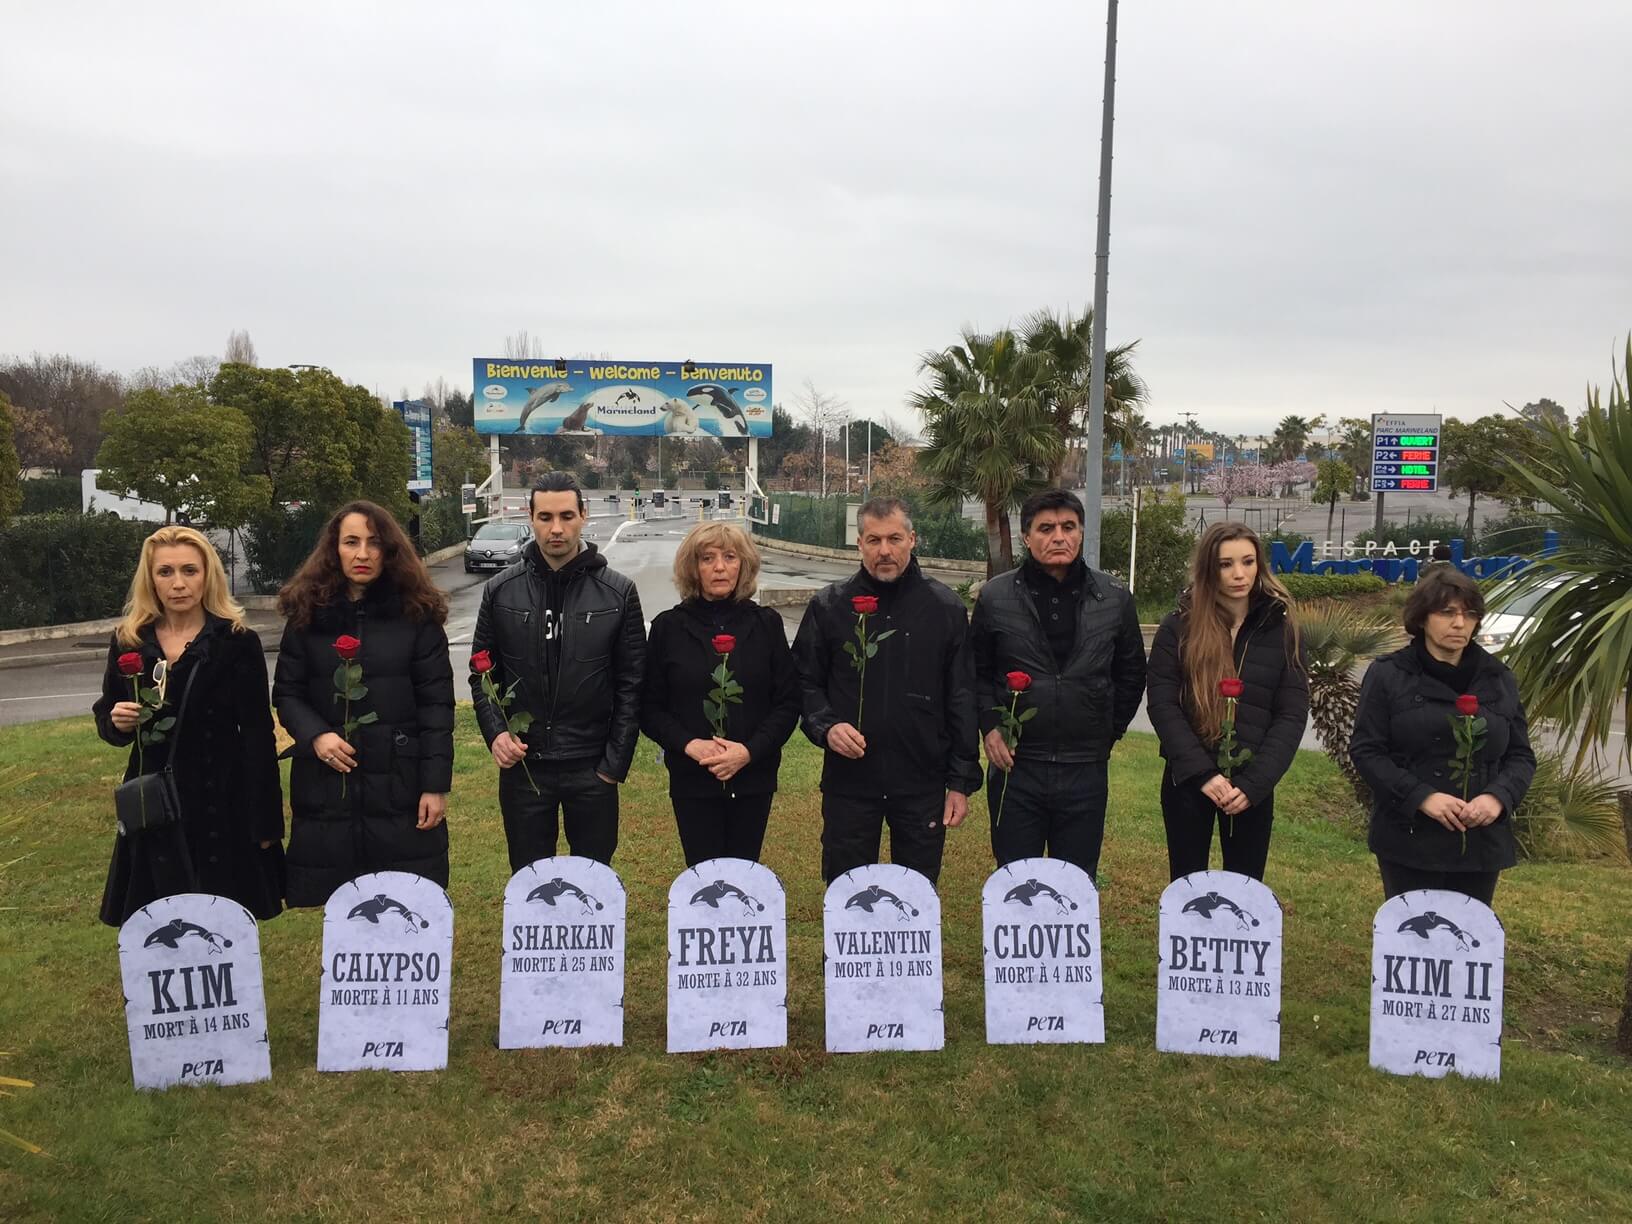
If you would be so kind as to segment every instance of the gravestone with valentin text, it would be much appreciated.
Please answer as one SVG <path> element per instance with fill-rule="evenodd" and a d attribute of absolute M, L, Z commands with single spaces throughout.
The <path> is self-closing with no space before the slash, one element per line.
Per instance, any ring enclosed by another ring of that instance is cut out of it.
<path fill-rule="evenodd" d="M 1157 1049 L 1164 1051 L 1278 1059 L 1280 1050 L 1283 935 L 1282 909 L 1273 892 L 1261 882 L 1231 871 L 1195 872 L 1169 884 L 1160 901 L 1157 997 Z"/>
<path fill-rule="evenodd" d="M 1060 859 L 1031 857 L 999 867 L 988 879 L 982 892 L 983 910 L 987 1041 L 993 1044 L 1026 1043 L 1104 1042 L 1104 1024 L 1098 893 L 1083 869 Z"/>
<path fill-rule="evenodd" d="M 409 873 L 389 871 L 364 875 L 339 887 L 325 905 L 319 1018 L 318 1067 L 319 1071 L 384 1070 L 413 1071 L 443 1069 L 447 1064 L 453 918 L 452 907 L 443 889 L 431 880 Z"/>
<path fill-rule="evenodd" d="M 608 866 L 584 857 L 564 856 L 537 860 L 513 874 L 505 890 L 503 915 L 499 1047 L 505 1049 L 623 1044 L 625 971 L 626 892 L 617 874 Z"/>
<path fill-rule="evenodd" d="M 788 982 L 785 894 L 775 874 L 761 864 L 736 858 L 707 859 L 682 873 L 670 887 L 668 913 L 668 1052 L 779 1047 L 787 1043 L 787 1004 Z"/>
<path fill-rule="evenodd" d="M 939 1050 L 945 1045 L 940 902 L 931 882 L 919 872 L 894 864 L 871 864 L 851 870 L 833 881 L 826 891 L 824 906 L 824 973 L 827 1050 L 833 1053 L 883 1050 Z"/>
<path fill-rule="evenodd" d="M 270 1079 L 271 1068 L 261 961 L 256 920 L 241 904 L 225 898 L 202 894 L 180 894 L 157 900 L 132 915 L 120 928 L 118 943 L 134 1082 L 137 1089 L 163 1089 L 178 1084 L 238 1084 Z"/>
<path fill-rule="evenodd" d="M 1490 906 L 1460 893 L 1417 889 L 1389 899 L 1376 912 L 1373 941 L 1370 1058 L 1371 1066 L 1394 1074 L 1439 1077 L 1454 1073 L 1469 1077 L 1499 1079 L 1500 1071 L 1506 933 Z"/>

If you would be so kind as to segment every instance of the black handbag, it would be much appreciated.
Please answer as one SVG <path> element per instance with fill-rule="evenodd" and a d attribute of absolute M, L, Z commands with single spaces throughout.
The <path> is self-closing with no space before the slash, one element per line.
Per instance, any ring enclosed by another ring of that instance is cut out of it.
<path fill-rule="evenodd" d="M 141 774 L 118 785 L 113 792 L 118 833 L 123 836 L 165 828 L 179 823 L 181 816 L 180 800 L 172 766 L 167 762 L 162 770 L 149 774 Z M 197 660 L 190 670 L 170 733 L 171 753 L 173 759 L 187 700 L 203 660 Z"/>

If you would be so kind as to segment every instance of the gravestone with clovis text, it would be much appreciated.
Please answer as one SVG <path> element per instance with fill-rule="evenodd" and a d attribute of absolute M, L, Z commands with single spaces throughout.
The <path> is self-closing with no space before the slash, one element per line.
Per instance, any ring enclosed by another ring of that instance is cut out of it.
<path fill-rule="evenodd" d="M 872 864 L 853 869 L 834 880 L 826 891 L 824 905 L 824 973 L 827 1051 L 856 1052 L 883 1050 L 939 1050 L 945 1045 L 940 902 L 931 882 L 920 873 L 896 864 Z"/>
<path fill-rule="evenodd" d="M 217 896 L 189 893 L 158 899 L 131 916 L 120 928 L 118 943 L 134 1083 L 137 1089 L 163 1089 L 179 1084 L 238 1084 L 270 1079 L 271 1067 L 258 931 L 254 917 L 239 903 Z"/>
<path fill-rule="evenodd" d="M 1454 1073 L 1469 1077 L 1499 1079 L 1500 1072 L 1505 950 L 1505 931 L 1490 906 L 1460 893 L 1438 890 L 1414 890 L 1386 900 L 1376 913 L 1373 938 L 1370 1062 L 1373 1067 L 1396 1074 L 1438 1078 Z"/>
<path fill-rule="evenodd" d="M 1101 1042 L 1105 1041 L 1098 893 L 1084 870 L 1059 858 L 1028 858 L 1009 863 L 992 873 L 982 891 L 983 910 L 987 1041 L 991 1044 Z"/>
<path fill-rule="evenodd" d="M 1273 892 L 1261 882 L 1232 871 L 1202 871 L 1185 876 L 1169 884 L 1160 901 L 1157 1000 L 1157 1047 L 1160 1051 L 1278 1059 L 1280 1050 L 1283 935 L 1282 909 Z"/>
<path fill-rule="evenodd" d="M 447 1064 L 449 1000 L 454 913 L 444 890 L 433 881 L 411 873 L 389 871 L 365 875 L 340 886 L 325 904 L 317 1066 L 320 1071 L 383 1070 L 412 1071 L 443 1069 Z"/>
<path fill-rule="evenodd" d="M 499 1046 L 505 1049 L 623 1044 L 625 971 L 626 893 L 618 875 L 607 865 L 576 855 L 540 859 L 514 873 L 505 890 L 503 914 Z"/>
<path fill-rule="evenodd" d="M 787 994 L 788 988 L 785 893 L 775 874 L 761 864 L 736 858 L 707 859 L 682 873 L 670 886 L 668 914 L 668 1052 L 779 1047 L 787 1043 Z"/>

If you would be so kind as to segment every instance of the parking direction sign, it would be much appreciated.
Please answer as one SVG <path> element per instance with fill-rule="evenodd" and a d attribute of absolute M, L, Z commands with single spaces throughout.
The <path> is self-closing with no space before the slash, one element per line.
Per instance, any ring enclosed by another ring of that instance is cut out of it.
<path fill-rule="evenodd" d="M 1372 489 L 1377 492 L 1434 492 L 1439 488 L 1439 459 L 1442 419 L 1439 414 L 1375 414 L 1373 420 Z"/>

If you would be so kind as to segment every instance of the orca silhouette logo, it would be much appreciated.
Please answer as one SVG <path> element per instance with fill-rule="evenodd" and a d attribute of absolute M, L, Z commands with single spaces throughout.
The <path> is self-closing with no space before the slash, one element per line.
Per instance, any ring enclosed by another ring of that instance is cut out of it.
<path fill-rule="evenodd" d="M 1397 929 L 1397 933 L 1411 931 L 1424 941 L 1428 940 L 1431 932 L 1437 929 L 1444 929 L 1454 937 L 1458 950 L 1467 951 L 1470 945 L 1475 948 L 1479 946 L 1479 940 L 1450 920 L 1440 915 L 1435 911 L 1430 910 L 1403 921 Z"/>
<path fill-rule="evenodd" d="M 428 921 L 399 902 L 382 893 L 360 903 L 349 912 L 348 919 L 361 919 L 378 926 L 382 916 L 393 913 L 401 916 L 405 924 L 405 929 L 410 932 L 430 927 Z"/>
<path fill-rule="evenodd" d="M 534 888 L 527 896 L 526 900 L 530 902 L 539 901 L 554 907 L 559 899 L 565 896 L 571 896 L 579 902 L 582 908 L 582 913 L 587 914 L 604 909 L 604 904 L 574 884 L 559 877 L 554 878 Z"/>
<path fill-rule="evenodd" d="M 741 903 L 746 913 L 764 912 L 764 904 L 734 885 L 724 880 L 716 880 L 699 890 L 692 896 L 690 904 L 694 906 L 703 905 L 718 909 L 722 900 L 733 899 Z"/>
<path fill-rule="evenodd" d="M 211 954 L 219 954 L 223 949 L 232 947 L 232 941 L 199 925 L 178 917 L 153 930 L 144 941 L 144 948 L 161 944 L 173 950 L 178 949 L 181 940 L 190 937 L 196 937 L 206 944 Z"/>
<path fill-rule="evenodd" d="M 1238 929 L 1246 929 L 1260 925 L 1259 920 L 1249 912 L 1244 910 L 1233 901 L 1215 891 L 1210 891 L 1206 895 L 1193 898 L 1182 907 L 1181 913 L 1197 913 L 1210 922 L 1216 910 L 1227 910 L 1235 916 Z"/>
<path fill-rule="evenodd" d="M 874 905 L 886 904 L 895 908 L 899 914 L 899 921 L 904 922 L 919 915 L 919 910 L 907 904 L 894 894 L 877 885 L 873 885 L 849 898 L 845 905 L 846 910 L 859 909 L 871 914 L 875 912 Z"/>
<path fill-rule="evenodd" d="M 1021 884 L 1016 886 L 1008 891 L 1004 897 L 1004 903 L 1014 903 L 1032 907 L 1035 899 L 1042 897 L 1052 900 L 1060 914 L 1078 910 L 1078 904 L 1048 885 L 1041 883 L 1033 877 Z"/>

